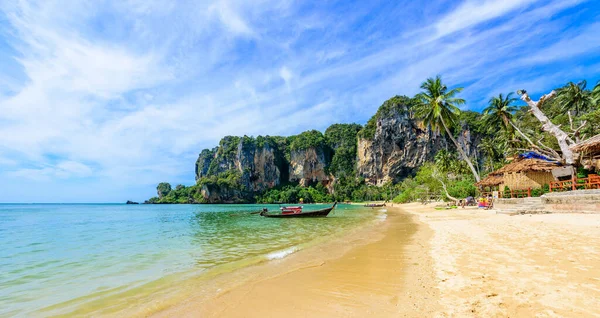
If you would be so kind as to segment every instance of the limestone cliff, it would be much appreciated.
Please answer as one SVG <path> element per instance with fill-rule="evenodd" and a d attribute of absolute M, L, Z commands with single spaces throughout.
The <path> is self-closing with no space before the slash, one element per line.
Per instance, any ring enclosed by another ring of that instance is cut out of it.
<path fill-rule="evenodd" d="M 326 172 L 326 168 L 329 162 L 326 156 L 324 147 L 309 147 L 311 148 L 291 151 L 289 171 L 289 182 L 298 182 L 300 185 L 305 186 L 325 181 L 325 185 L 329 182 L 329 177 Z"/>
<path fill-rule="evenodd" d="M 303 139 L 302 134 L 293 138 L 262 136 L 255 138 L 246 136 L 242 137 L 228 136 L 222 139 L 218 147 L 212 150 L 206 149 L 201 152 L 196 163 L 196 180 L 202 187 L 202 195 L 206 202 L 212 203 L 219 202 L 236 202 L 251 201 L 255 195 L 271 188 L 287 183 L 298 183 L 302 185 L 307 185 L 328 179 L 325 171 L 328 164 L 327 150 L 324 144 L 307 147 L 310 141 Z"/>
<path fill-rule="evenodd" d="M 396 182 L 415 173 L 419 166 L 425 162 L 433 159 L 437 150 L 441 149 L 442 143 L 441 138 L 429 131 L 414 119 L 414 115 L 411 109 L 410 100 L 400 97 L 396 97 L 385 102 L 376 115 L 372 118 L 358 138 L 357 155 L 357 169 L 359 176 L 364 177 L 368 183 L 380 185 L 388 181 Z"/>

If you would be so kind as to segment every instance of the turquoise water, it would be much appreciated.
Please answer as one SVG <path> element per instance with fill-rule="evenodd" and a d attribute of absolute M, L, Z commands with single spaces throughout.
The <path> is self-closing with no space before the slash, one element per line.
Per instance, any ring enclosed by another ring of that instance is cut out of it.
<path fill-rule="evenodd" d="M 307 242 L 325 236 L 339 234 L 375 217 L 357 206 L 340 205 L 327 218 L 291 219 L 269 219 L 248 213 L 266 206 L 273 211 L 278 206 L 256 205 L 134 205 L 112 204 L 38 204 L 24 205 L 0 204 L 0 316 L 64 314 L 85 308 L 92 303 L 113 296 L 112 302 L 119 298 L 114 296 L 125 291 L 139 289 L 168 277 L 183 275 L 200 275 L 210 269 L 229 264 L 250 264 L 246 260 L 264 261 L 282 257 L 301 248 Z M 306 205 L 304 210 L 319 209 L 325 205 Z"/>

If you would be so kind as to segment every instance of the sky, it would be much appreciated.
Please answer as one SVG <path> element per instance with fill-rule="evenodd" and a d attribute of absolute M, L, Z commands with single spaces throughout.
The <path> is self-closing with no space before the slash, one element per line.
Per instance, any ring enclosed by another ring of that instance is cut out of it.
<path fill-rule="evenodd" d="M 290 135 L 314 128 L 323 131 L 332 123 L 365 123 L 385 100 L 395 95 L 415 95 L 424 79 L 440 74 L 449 87 L 464 86 L 465 109 L 482 110 L 491 96 L 525 89 L 535 98 L 570 81 L 587 80 L 593 86 L 600 78 L 600 0 L 508 0 L 354 1 L 222 0 L 212 1 L 128 0 L 54 1 L 0 0 L 0 202 L 123 202 L 129 199 L 141 201 L 155 195 L 157 182 L 193 185 L 195 160 L 202 149 L 215 147 L 224 135 Z"/>

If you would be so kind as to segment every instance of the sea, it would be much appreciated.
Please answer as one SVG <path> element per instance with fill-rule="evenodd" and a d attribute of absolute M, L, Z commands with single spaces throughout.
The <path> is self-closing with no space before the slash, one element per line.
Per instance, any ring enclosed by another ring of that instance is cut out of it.
<path fill-rule="evenodd" d="M 24 316 L 83 315 L 116 312 L 130 305 L 133 296 L 138 304 L 144 304 L 144 299 L 159 291 L 174 290 L 181 282 L 213 273 L 225 273 L 247 266 L 280 259 L 312 245 L 343 234 L 382 216 L 360 206 L 341 204 L 326 218 L 298 218 L 278 219 L 266 218 L 250 213 L 266 207 L 271 211 L 278 211 L 278 205 L 155 205 L 94 204 L 0 204 L 0 317 Z M 329 206 L 308 204 L 303 207 L 307 211 Z M 109 305 L 112 311 L 104 311 Z"/>

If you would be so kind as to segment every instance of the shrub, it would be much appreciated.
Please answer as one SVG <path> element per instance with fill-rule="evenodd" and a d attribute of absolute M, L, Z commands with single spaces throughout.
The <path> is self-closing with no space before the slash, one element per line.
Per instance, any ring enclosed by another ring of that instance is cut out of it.
<path fill-rule="evenodd" d="M 505 186 L 504 189 L 503 198 L 509 198 L 511 197 L 510 188 L 507 186 Z"/>
<path fill-rule="evenodd" d="M 409 190 L 401 192 L 398 196 L 396 196 L 393 200 L 393 202 L 396 203 L 405 203 L 412 202 L 414 198 L 413 191 Z"/>

